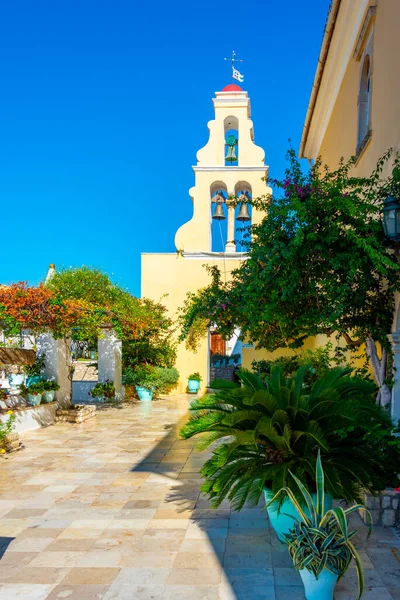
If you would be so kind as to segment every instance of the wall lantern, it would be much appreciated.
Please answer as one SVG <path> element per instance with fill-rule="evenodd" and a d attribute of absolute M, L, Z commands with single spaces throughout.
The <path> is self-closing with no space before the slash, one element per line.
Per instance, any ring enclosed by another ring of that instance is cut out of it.
<path fill-rule="evenodd" d="M 387 240 L 395 244 L 400 244 L 400 201 L 393 196 L 389 195 L 384 201 L 383 210 L 382 223 L 385 235 Z"/>

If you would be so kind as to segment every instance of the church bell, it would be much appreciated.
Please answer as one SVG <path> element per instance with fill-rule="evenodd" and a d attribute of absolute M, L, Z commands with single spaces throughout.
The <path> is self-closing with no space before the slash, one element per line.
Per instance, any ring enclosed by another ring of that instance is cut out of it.
<path fill-rule="evenodd" d="M 243 202 L 240 207 L 240 210 L 238 215 L 237 218 L 238 221 L 243 221 L 241 222 L 249 221 L 252 219 L 251 218 L 248 211 L 248 207 L 247 204 L 243 204 Z"/>
<path fill-rule="evenodd" d="M 212 219 L 220 221 L 226 219 L 225 215 L 223 210 L 222 203 L 218 202 L 220 203 L 216 203 L 214 214 L 212 215 Z"/>
<path fill-rule="evenodd" d="M 235 150 L 235 146 L 229 146 L 228 149 L 228 151 L 225 157 L 225 160 L 232 163 L 237 161 L 236 151 Z"/>

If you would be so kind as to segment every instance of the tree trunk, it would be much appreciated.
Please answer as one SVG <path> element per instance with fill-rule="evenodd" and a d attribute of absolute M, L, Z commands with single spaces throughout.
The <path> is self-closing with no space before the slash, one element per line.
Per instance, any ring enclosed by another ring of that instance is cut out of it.
<path fill-rule="evenodd" d="M 371 336 L 366 339 L 366 349 L 374 372 L 375 378 L 379 388 L 379 392 L 377 396 L 377 403 L 386 408 L 390 409 L 391 401 L 391 390 L 385 381 L 387 374 L 387 350 L 383 348 L 382 351 L 382 356 L 379 360 L 376 343 Z"/>

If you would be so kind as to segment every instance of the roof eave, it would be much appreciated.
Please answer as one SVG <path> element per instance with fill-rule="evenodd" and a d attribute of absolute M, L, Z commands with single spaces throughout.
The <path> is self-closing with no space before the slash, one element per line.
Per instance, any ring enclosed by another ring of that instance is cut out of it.
<path fill-rule="evenodd" d="M 342 0 L 332 0 L 329 11 L 325 27 L 324 34 L 313 84 L 309 102 L 301 139 L 299 154 L 299 158 L 309 158 L 304 153 L 308 138 L 320 87 L 324 72 L 325 66 L 331 43 L 337 19 L 338 14 Z"/>

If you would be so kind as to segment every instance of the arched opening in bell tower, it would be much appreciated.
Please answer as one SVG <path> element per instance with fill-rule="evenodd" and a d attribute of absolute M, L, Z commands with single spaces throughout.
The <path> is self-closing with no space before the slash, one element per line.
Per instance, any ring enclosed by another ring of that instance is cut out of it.
<path fill-rule="evenodd" d="M 210 188 L 210 210 L 211 232 L 211 252 L 225 252 L 225 248 L 227 236 L 227 208 L 226 201 L 228 198 L 227 185 L 221 181 L 215 181 Z"/>
<path fill-rule="evenodd" d="M 244 242 L 248 240 L 247 234 L 250 229 L 252 221 L 252 206 L 246 202 L 252 200 L 252 187 L 248 182 L 240 181 L 235 186 L 235 194 L 238 204 L 235 210 L 235 230 L 236 250 L 239 252 L 245 252 L 246 248 Z"/>
<path fill-rule="evenodd" d="M 224 119 L 224 124 L 225 162 L 225 166 L 238 166 L 239 156 L 239 130 L 238 132 L 239 125 L 237 117 L 229 116 Z"/>

